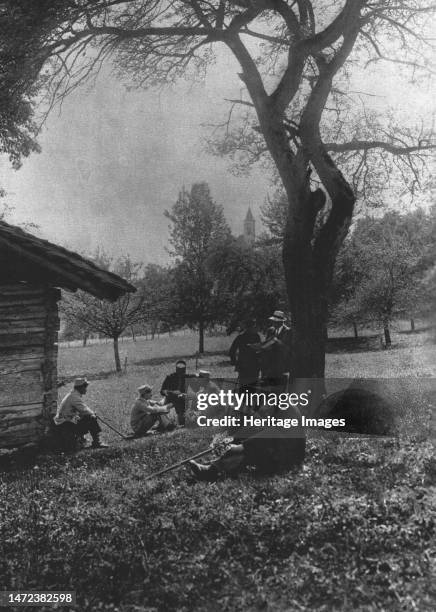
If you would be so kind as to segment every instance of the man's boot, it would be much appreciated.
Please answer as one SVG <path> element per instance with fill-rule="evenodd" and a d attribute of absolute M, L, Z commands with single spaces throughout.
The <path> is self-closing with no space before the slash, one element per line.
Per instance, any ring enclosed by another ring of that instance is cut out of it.
<path fill-rule="evenodd" d="M 92 448 L 107 448 L 108 446 L 107 444 L 103 443 L 100 439 L 100 434 L 98 433 L 93 436 Z"/>

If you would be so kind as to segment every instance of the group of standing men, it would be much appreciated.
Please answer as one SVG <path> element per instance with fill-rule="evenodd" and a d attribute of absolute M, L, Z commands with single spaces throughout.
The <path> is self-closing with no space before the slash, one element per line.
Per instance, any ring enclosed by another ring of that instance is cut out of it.
<path fill-rule="evenodd" d="M 254 321 L 250 319 L 246 321 L 244 331 L 236 337 L 231 346 L 229 353 L 231 361 L 238 373 L 239 392 L 251 391 L 259 384 L 263 387 L 278 391 L 285 390 L 291 368 L 291 330 L 286 324 L 287 320 L 283 312 L 276 310 L 268 320 L 271 325 L 267 330 L 265 339 L 263 343 L 259 334 L 256 329 Z"/>

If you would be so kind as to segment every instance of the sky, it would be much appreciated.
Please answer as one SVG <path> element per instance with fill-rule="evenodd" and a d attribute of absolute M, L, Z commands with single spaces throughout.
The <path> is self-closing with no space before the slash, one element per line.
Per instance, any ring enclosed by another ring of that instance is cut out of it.
<path fill-rule="evenodd" d="M 7 202 L 13 209 L 8 219 L 12 223 L 36 223 L 40 236 L 72 249 L 92 253 L 98 245 L 114 257 L 128 253 L 137 261 L 167 263 L 168 221 L 162 213 L 174 204 L 181 188 L 203 180 L 209 183 L 214 200 L 223 206 L 227 220 L 234 234 L 239 236 L 249 205 L 260 225 L 260 209 L 271 186 L 267 177 L 255 172 L 249 177 L 237 177 L 231 174 L 228 161 L 205 153 L 204 140 L 214 129 L 203 124 L 219 123 L 226 119 L 229 105 L 223 100 L 241 89 L 231 57 L 223 55 L 218 66 L 212 68 L 210 75 L 203 83 L 181 82 L 166 90 L 128 91 L 107 69 L 100 74 L 94 85 L 78 89 L 64 101 L 61 109 L 52 111 L 38 140 L 43 151 L 26 158 L 20 170 L 12 171 L 3 159 L 1 182 L 7 192 Z M 235 76 L 233 80 L 222 77 L 230 73 Z"/>
<path fill-rule="evenodd" d="M 7 190 L 7 203 L 14 208 L 8 220 L 13 223 L 35 223 L 40 236 L 81 253 L 92 254 L 99 246 L 114 258 L 127 253 L 136 261 L 168 263 L 168 222 L 162 212 L 173 205 L 182 186 L 190 187 L 193 182 L 207 181 L 216 202 L 222 205 L 234 235 L 242 233 L 243 220 L 250 205 L 257 222 L 257 231 L 261 231 L 260 208 L 272 187 L 267 176 L 256 168 L 249 177 L 236 177 L 229 172 L 229 161 L 205 153 L 204 139 L 213 129 L 204 125 L 224 121 L 229 110 L 225 98 L 239 97 L 241 83 L 237 76 L 238 68 L 230 54 L 222 52 L 203 83 L 181 81 L 166 90 L 128 90 L 111 73 L 108 67 L 101 72 L 95 83 L 78 89 L 65 100 L 61 108 L 52 111 L 39 138 L 42 152 L 26 158 L 20 171 L 13 171 L 6 160 L 2 159 L 0 184 Z M 356 78 L 355 87 L 377 95 L 366 100 L 376 107 L 401 107 L 417 115 L 432 103 L 432 90 L 418 82 L 412 89 L 401 82 L 398 66 L 390 64 L 381 72 L 367 71 Z"/>

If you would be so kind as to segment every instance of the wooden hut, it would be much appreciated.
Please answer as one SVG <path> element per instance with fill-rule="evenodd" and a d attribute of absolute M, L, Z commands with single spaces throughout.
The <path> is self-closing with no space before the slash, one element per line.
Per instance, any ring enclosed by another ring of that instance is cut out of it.
<path fill-rule="evenodd" d="M 81 289 L 101 299 L 115 300 L 126 292 L 134 292 L 135 288 L 117 275 L 101 269 L 90 261 L 73 252 L 32 235 L 28 232 L 4 222 L 0 222 L 0 448 L 9 448 L 37 442 L 42 436 L 52 414 L 56 411 L 57 399 L 57 345 L 59 324 L 58 301 L 61 297 L 60 288 L 74 291 Z"/>

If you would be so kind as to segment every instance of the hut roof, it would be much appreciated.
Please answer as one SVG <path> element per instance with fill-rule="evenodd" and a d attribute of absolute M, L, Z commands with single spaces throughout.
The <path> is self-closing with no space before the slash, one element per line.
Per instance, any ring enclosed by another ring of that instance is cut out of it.
<path fill-rule="evenodd" d="M 2 263 L 2 270 L 4 278 L 0 278 L 0 283 L 14 280 L 39 282 L 73 291 L 80 289 L 84 290 L 101 299 L 107 299 L 113 301 L 125 293 L 136 291 L 135 287 L 117 275 L 99 267 L 91 261 L 76 253 L 42 239 L 16 226 L 0 221 L 0 259 Z"/>

